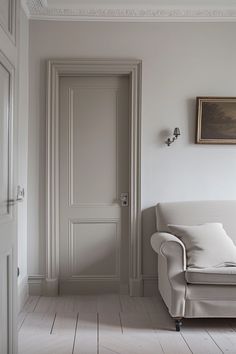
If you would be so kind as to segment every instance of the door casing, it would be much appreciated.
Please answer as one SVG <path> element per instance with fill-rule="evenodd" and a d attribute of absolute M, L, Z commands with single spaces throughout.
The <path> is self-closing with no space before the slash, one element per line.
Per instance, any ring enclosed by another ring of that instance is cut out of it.
<path fill-rule="evenodd" d="M 129 75 L 130 79 L 130 118 L 129 154 L 130 168 L 129 178 L 130 192 L 129 249 L 129 287 L 131 296 L 142 296 L 143 292 L 143 287 L 141 263 L 141 64 L 141 60 L 107 59 L 52 59 L 47 62 L 47 133 L 46 162 L 47 168 L 46 175 L 47 177 L 46 186 L 46 277 L 44 287 L 44 294 L 50 296 L 58 295 L 59 263 L 59 79 L 63 76 L 82 76 Z"/>

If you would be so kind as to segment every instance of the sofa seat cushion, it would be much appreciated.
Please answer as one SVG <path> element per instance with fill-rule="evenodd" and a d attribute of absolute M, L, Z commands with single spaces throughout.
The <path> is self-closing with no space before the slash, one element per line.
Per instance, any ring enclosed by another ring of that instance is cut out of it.
<path fill-rule="evenodd" d="M 194 284 L 202 284 L 229 285 L 236 285 L 236 267 L 216 267 L 212 268 L 206 268 L 202 269 L 194 268 L 188 268 L 185 272 L 185 278 L 187 282 L 187 283 Z"/>

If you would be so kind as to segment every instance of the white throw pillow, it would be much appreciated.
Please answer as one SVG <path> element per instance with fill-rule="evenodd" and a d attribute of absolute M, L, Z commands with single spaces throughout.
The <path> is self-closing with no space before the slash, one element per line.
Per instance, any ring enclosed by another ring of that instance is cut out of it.
<path fill-rule="evenodd" d="M 236 266 L 236 247 L 231 238 L 228 236 L 221 223 L 206 223 L 206 224 L 194 226 L 174 225 L 168 225 L 169 230 L 183 242 L 186 248 L 187 258 L 187 267 L 201 268 L 224 266 Z"/>

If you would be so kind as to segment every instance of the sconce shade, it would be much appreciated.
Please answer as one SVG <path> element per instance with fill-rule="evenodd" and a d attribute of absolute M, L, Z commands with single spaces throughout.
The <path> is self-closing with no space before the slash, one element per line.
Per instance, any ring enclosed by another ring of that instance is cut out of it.
<path fill-rule="evenodd" d="M 180 130 L 177 126 L 174 130 L 172 139 L 170 138 L 169 138 L 164 142 L 168 145 L 166 146 L 170 146 L 178 137 L 179 135 L 180 137 Z"/>
<path fill-rule="evenodd" d="M 173 133 L 175 137 L 178 137 L 180 134 L 180 130 L 177 126 L 174 130 L 174 133 Z"/>

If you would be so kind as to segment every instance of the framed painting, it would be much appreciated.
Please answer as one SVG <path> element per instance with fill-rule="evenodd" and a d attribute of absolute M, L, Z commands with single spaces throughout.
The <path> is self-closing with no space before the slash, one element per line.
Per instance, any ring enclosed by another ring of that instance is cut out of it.
<path fill-rule="evenodd" d="M 236 97 L 197 97 L 197 126 L 196 143 L 203 144 L 236 144 Z"/>

